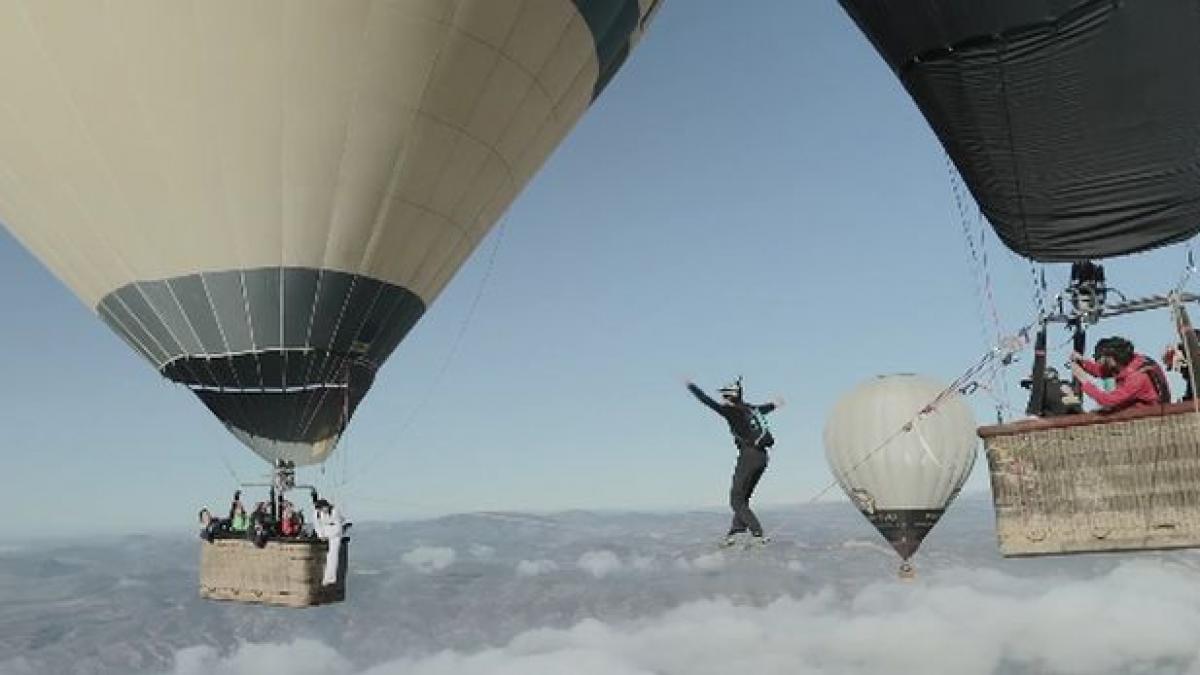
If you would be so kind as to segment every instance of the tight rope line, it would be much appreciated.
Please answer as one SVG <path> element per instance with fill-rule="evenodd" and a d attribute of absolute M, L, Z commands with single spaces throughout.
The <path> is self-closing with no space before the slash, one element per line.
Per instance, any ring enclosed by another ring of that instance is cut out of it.
<path fill-rule="evenodd" d="M 935 411 L 938 406 L 951 396 L 957 394 L 967 395 L 979 387 L 977 380 L 981 374 L 995 368 L 1002 368 L 1010 361 L 1011 355 L 1024 348 L 1036 324 L 1029 324 L 1014 335 L 1000 342 L 938 394 L 935 398 L 911 417 L 898 429 L 874 447 L 847 471 L 847 475 L 854 473 L 895 440 L 903 434 L 911 431 L 919 420 Z M 812 504 L 818 501 L 834 487 L 838 485 L 836 478 L 808 500 L 806 504 Z"/>
<path fill-rule="evenodd" d="M 956 394 L 969 395 L 980 389 L 991 390 L 979 381 L 984 374 L 990 374 L 989 381 L 1012 362 L 1012 356 L 1026 347 L 1029 343 L 1029 336 L 1038 324 L 1034 322 L 1024 327 L 1015 334 L 1001 340 L 977 361 L 896 430 L 867 453 L 847 471 L 847 475 L 852 474 L 872 459 L 903 434 L 913 430 L 920 419 L 935 411 L 937 407 L 949 397 Z M 831 490 L 839 484 L 836 478 L 802 504 L 809 505 L 816 504 Z M 785 527 L 774 531 L 776 536 L 794 534 L 791 528 Z"/>

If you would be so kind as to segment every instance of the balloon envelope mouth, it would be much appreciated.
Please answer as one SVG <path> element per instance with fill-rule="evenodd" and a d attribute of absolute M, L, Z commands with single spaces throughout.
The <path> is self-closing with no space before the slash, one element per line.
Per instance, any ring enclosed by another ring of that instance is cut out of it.
<path fill-rule="evenodd" d="M 340 432 L 324 438 L 315 439 L 309 442 L 293 442 L 277 440 L 254 435 L 227 423 L 226 428 L 239 440 L 255 453 L 273 465 L 280 460 L 293 462 L 297 466 L 317 464 L 325 461 L 333 452 L 340 438 Z"/>
<path fill-rule="evenodd" d="M 906 561 L 916 553 L 922 542 L 944 513 L 944 509 L 883 509 L 869 513 L 863 510 L 864 515 L 884 537 L 902 559 Z"/>
<path fill-rule="evenodd" d="M 372 365 L 353 356 L 322 350 L 309 350 L 302 352 L 265 351 L 217 358 L 191 357 L 175 360 L 163 374 L 190 387 L 197 397 L 247 446 L 268 460 L 286 459 L 303 465 L 322 461 L 330 452 L 373 382 L 374 370 Z M 238 381 L 216 378 L 216 383 L 211 382 L 214 373 L 235 374 L 255 367 L 281 375 L 276 386 L 238 386 Z M 207 374 L 201 381 L 191 375 L 200 372 Z"/>
<path fill-rule="evenodd" d="M 161 280 L 133 282 L 107 295 L 97 309 L 108 324 L 152 362 L 165 378 L 188 387 L 216 417 L 250 448 L 268 460 L 285 459 L 299 463 L 316 463 L 329 453 L 372 384 L 375 372 L 424 312 L 426 304 L 410 289 L 360 275 L 327 269 L 286 267 L 202 272 Z"/>

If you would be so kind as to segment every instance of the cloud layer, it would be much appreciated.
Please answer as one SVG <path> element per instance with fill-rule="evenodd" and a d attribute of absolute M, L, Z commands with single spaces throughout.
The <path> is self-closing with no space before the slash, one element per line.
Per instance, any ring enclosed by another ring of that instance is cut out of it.
<path fill-rule="evenodd" d="M 454 563 L 457 557 L 455 549 L 446 547 L 427 547 L 421 546 L 406 553 L 400 558 L 403 562 L 424 573 L 431 573 L 442 570 Z"/>
<path fill-rule="evenodd" d="M 223 657 L 204 646 L 179 652 L 172 675 L 249 675 L 265 667 L 308 675 L 544 675 L 570 672 L 579 675 L 723 675 L 734 671 L 760 674 L 863 675 L 883 672 L 970 675 L 998 672 L 1081 673 L 1165 672 L 1200 675 L 1195 663 L 1200 644 L 1200 581 L 1188 567 L 1140 560 L 1088 581 L 1054 577 L 1022 578 L 986 570 L 953 570 L 911 583 L 877 582 L 845 596 L 826 588 L 801 597 L 784 597 L 762 607 L 744 606 L 722 598 L 687 603 L 655 617 L 611 624 L 589 619 L 565 629 L 538 629 L 521 634 L 506 645 L 471 653 L 448 651 L 430 656 L 396 660 L 358 671 L 334 650 L 313 641 L 285 645 L 246 645 Z M 611 573 L 614 556 L 594 555 L 586 565 L 593 572 Z"/>
<path fill-rule="evenodd" d="M 616 554 L 607 550 L 594 550 L 583 553 L 577 562 L 577 566 L 597 578 L 602 578 L 620 571 L 624 568 L 624 564 Z"/>
<path fill-rule="evenodd" d="M 531 577 L 558 571 L 559 567 L 554 561 L 545 559 L 539 559 L 537 560 L 522 560 L 517 563 L 516 568 L 517 575 Z"/>

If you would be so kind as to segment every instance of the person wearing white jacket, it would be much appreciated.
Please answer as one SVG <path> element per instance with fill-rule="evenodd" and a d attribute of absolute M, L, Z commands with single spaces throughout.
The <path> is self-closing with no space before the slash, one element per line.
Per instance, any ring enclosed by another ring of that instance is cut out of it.
<path fill-rule="evenodd" d="M 315 524 L 314 531 L 317 537 L 328 542 L 328 550 L 324 568 L 323 585 L 334 585 L 337 581 L 340 552 L 345 526 L 344 520 L 337 509 L 331 503 L 324 499 L 318 499 L 314 491 Z"/>

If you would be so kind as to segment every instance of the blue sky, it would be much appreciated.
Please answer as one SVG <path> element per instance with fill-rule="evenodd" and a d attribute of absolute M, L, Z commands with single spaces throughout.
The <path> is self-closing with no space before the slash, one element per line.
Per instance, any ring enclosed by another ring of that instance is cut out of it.
<path fill-rule="evenodd" d="M 919 372 L 949 381 L 981 355 L 994 328 L 979 295 L 942 149 L 890 71 L 834 2 L 761 1 L 747 11 L 718 0 L 666 2 L 649 35 L 613 83 L 520 197 L 493 232 L 388 362 L 326 471 L 302 474 L 334 492 L 354 519 L 406 517 L 479 509 L 694 508 L 723 505 L 734 452 L 722 422 L 687 395 L 679 379 L 690 376 L 709 389 L 744 373 L 750 399 L 782 394 L 789 403 L 772 420 L 779 443 L 755 500 L 762 504 L 807 502 L 831 481 L 821 443 L 822 421 L 839 394 L 877 373 Z M 258 479 L 264 468 L 187 391 L 161 379 L 13 240 L 0 232 L 0 298 L 9 318 L 0 329 L 0 419 L 5 431 L 5 491 L 17 505 L 16 535 L 192 528 L 197 507 L 225 503 L 236 479 Z M 1034 308 L 1029 265 L 1003 249 L 988 230 L 985 244 L 998 316 L 1007 331 L 1029 322 Z M 1161 292 L 1176 284 L 1185 264 L 1185 246 L 1109 263 L 1109 279 L 1131 296 Z M 1114 322 L 1099 331 L 1127 334 L 1154 355 L 1169 339 L 1169 318 L 1161 314 Z M 981 421 L 995 417 L 989 398 L 973 399 Z M 981 457 L 968 489 L 987 490 Z M 1065 269 L 1047 268 L 1053 286 L 1062 283 Z M 1024 407 L 1016 387 L 1010 384 L 1011 405 Z"/>

